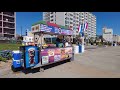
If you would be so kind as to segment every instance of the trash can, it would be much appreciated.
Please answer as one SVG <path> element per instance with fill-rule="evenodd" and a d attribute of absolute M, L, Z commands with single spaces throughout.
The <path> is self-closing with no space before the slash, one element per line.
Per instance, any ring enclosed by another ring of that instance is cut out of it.
<path fill-rule="evenodd" d="M 74 53 L 77 54 L 79 53 L 79 46 L 75 45 L 74 48 Z"/>
<path fill-rule="evenodd" d="M 13 51 L 12 58 L 13 62 L 12 60 L 12 66 L 15 68 L 20 68 L 22 66 L 21 63 L 21 53 L 18 49 L 18 51 Z"/>

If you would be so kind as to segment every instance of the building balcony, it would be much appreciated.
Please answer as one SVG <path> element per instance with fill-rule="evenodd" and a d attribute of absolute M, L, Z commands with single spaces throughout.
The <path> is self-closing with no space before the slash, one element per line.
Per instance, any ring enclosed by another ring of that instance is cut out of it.
<path fill-rule="evenodd" d="M 11 38 L 12 38 L 16 35 L 5 34 L 4 33 L 4 37 Z"/>
<path fill-rule="evenodd" d="M 4 21 L 2 22 L 10 23 L 14 23 L 16 22 L 8 21 Z"/>
<path fill-rule="evenodd" d="M 14 18 L 3 17 L 3 21 L 6 22 L 13 22 L 14 24 L 15 20 Z"/>
<path fill-rule="evenodd" d="M 14 15 L 4 14 L 3 12 L 3 16 L 12 17 L 16 17 Z"/>
<path fill-rule="evenodd" d="M 6 28 L 15 28 L 15 24 L 13 23 L 3 22 L 3 27 Z"/>
<path fill-rule="evenodd" d="M 13 12 L 4 12 L 2 13 L 10 16 L 14 16 L 15 13 Z"/>
<path fill-rule="evenodd" d="M 14 32 L 6 32 L 2 33 L 5 34 L 14 35 Z"/>
<path fill-rule="evenodd" d="M 3 28 L 11 29 L 15 29 L 15 27 L 4 26 Z"/>

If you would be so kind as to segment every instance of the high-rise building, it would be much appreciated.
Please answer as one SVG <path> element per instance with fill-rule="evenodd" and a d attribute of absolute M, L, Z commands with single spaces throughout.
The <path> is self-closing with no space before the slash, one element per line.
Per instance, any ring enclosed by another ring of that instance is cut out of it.
<path fill-rule="evenodd" d="M 106 41 L 110 42 L 113 42 L 113 30 L 110 28 L 108 28 L 104 27 L 103 30 L 103 37 Z"/>
<path fill-rule="evenodd" d="M 116 42 L 120 42 L 120 36 L 118 35 L 113 35 L 113 41 Z"/>
<path fill-rule="evenodd" d="M 1 37 L 13 38 L 11 37 L 16 37 L 16 13 L 14 12 L 0 12 L 0 37 L 3 36 Z"/>
<path fill-rule="evenodd" d="M 70 27 L 73 31 L 74 29 L 74 34 L 75 36 L 79 34 L 78 32 L 78 28 L 81 23 L 83 23 L 82 19 L 83 20 L 85 20 L 83 21 L 88 23 L 88 28 L 85 32 L 85 35 L 88 37 L 96 37 L 96 16 L 94 15 L 90 12 L 43 12 L 43 19 L 44 21 L 48 21 L 52 23 L 55 23 L 56 24 Z"/>

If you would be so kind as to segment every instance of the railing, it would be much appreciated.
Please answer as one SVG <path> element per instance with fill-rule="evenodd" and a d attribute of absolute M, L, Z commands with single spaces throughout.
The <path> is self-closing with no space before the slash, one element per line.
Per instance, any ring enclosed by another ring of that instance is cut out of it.
<path fill-rule="evenodd" d="M 2 22 L 12 23 L 16 23 L 13 21 L 9 21 L 11 20 L 5 21 L 5 20 Z"/>
<path fill-rule="evenodd" d="M 13 26 L 4 26 L 4 28 L 8 28 L 15 29 L 15 27 Z"/>
<path fill-rule="evenodd" d="M 9 12 L 3 12 L 4 15 L 10 16 L 14 16 L 14 12 L 13 14 Z"/>

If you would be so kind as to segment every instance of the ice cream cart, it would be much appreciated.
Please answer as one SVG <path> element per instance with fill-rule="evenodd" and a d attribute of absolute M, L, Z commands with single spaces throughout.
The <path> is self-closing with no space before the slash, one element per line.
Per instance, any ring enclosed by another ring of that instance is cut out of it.
<path fill-rule="evenodd" d="M 41 43 L 37 43 L 37 45 L 35 46 L 22 46 L 21 45 L 20 50 L 22 53 L 21 66 L 26 69 L 29 68 L 38 68 L 39 66 L 40 70 L 42 66 L 44 66 L 58 62 L 66 60 L 70 60 L 70 61 L 74 60 L 74 56 L 73 47 L 71 41 L 71 39 L 73 32 L 71 29 L 68 29 L 62 28 L 54 24 L 52 26 L 52 23 L 46 24 L 40 23 L 38 23 L 36 24 L 31 27 L 31 31 L 34 35 L 35 36 L 36 34 L 40 36 Z M 42 43 L 43 37 L 43 36 L 47 34 L 50 35 L 54 35 L 58 36 L 58 35 L 63 37 L 68 36 L 70 39 L 65 45 L 60 47 L 56 47 L 56 45 L 48 44 L 44 45 L 44 43 Z M 69 42 L 69 46 L 68 44 Z"/>

